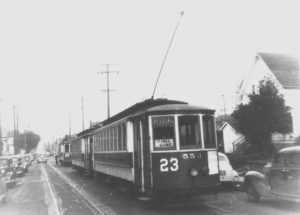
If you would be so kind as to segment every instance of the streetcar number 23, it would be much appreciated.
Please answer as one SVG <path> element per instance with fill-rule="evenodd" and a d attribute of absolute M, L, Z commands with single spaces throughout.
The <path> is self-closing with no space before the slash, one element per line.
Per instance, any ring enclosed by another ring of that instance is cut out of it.
<path fill-rule="evenodd" d="M 176 171 L 179 169 L 178 163 L 178 159 L 176 158 L 170 158 L 169 160 L 165 158 L 162 158 L 160 161 L 160 170 L 161 172 Z"/>

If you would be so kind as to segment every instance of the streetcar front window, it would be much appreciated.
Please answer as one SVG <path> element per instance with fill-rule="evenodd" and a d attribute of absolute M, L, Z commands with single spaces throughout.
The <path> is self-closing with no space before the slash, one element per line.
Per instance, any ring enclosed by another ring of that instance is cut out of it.
<path fill-rule="evenodd" d="M 205 115 L 202 117 L 203 123 L 203 128 L 204 146 L 206 148 L 216 148 L 216 144 L 215 131 L 214 117 L 210 115 Z"/>
<path fill-rule="evenodd" d="M 174 121 L 174 117 L 166 116 L 163 116 L 159 117 L 154 117 L 152 123 L 153 121 L 153 131 L 154 149 L 157 150 L 167 150 L 176 149 L 175 140 L 175 132 Z"/>
<path fill-rule="evenodd" d="M 69 153 L 69 144 L 66 144 L 65 147 L 65 153 Z"/>
<path fill-rule="evenodd" d="M 201 143 L 200 128 L 199 117 L 197 116 L 179 116 L 178 119 L 179 127 L 180 147 L 181 149 L 192 148 L 199 148 L 201 147 Z"/>

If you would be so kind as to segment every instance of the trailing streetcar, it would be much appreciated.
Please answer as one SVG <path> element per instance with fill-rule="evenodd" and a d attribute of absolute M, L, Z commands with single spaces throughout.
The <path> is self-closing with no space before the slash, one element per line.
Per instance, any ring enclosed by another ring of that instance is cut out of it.
<path fill-rule="evenodd" d="M 106 179 L 111 178 L 117 179 L 123 183 L 126 182 L 134 187 L 139 194 L 150 197 L 182 195 L 187 196 L 200 194 L 215 191 L 220 184 L 214 114 L 214 110 L 202 107 L 192 106 L 184 102 L 164 99 L 150 99 L 143 102 L 138 103 L 102 122 L 96 127 L 92 128 L 88 131 L 81 133 L 82 146 L 72 147 L 72 154 L 75 158 L 75 149 L 84 154 L 81 160 L 81 168 L 88 168 L 88 172 L 93 172 L 97 176 L 101 176 Z M 78 165 L 77 161 L 72 161 Z M 78 153 L 77 158 L 80 157 Z"/>
<path fill-rule="evenodd" d="M 71 153 L 72 167 L 77 170 L 83 171 L 84 172 L 88 175 L 93 175 L 93 132 L 94 128 L 89 128 L 77 134 L 76 137 L 70 140 L 71 148 Z"/>
<path fill-rule="evenodd" d="M 66 137 L 59 143 L 58 148 L 58 161 L 63 165 L 71 165 L 72 162 L 71 157 L 71 146 L 70 137 Z"/>

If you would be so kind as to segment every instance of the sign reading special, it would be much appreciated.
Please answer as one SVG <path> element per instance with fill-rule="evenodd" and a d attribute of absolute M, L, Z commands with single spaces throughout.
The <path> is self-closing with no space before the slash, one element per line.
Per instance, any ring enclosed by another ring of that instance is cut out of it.
<path fill-rule="evenodd" d="M 154 117 L 153 116 L 152 121 L 154 125 L 169 124 L 173 124 L 174 122 L 174 117 L 172 116 L 160 116 L 156 117 Z"/>

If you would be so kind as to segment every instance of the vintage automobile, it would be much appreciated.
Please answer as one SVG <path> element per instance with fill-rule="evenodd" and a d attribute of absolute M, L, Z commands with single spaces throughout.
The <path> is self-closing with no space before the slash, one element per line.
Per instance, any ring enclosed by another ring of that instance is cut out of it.
<path fill-rule="evenodd" d="M 23 172 L 28 172 L 28 170 L 30 163 L 30 159 L 27 155 L 23 155 L 22 157 L 21 155 L 21 167 L 23 168 Z"/>
<path fill-rule="evenodd" d="M 225 185 L 231 185 L 238 186 L 239 184 L 239 176 L 237 172 L 238 171 L 235 171 L 231 165 L 229 160 L 227 156 L 224 154 L 220 152 L 218 152 L 220 178 L 221 183 Z"/>
<path fill-rule="evenodd" d="M 5 175 L 1 173 L 0 174 L 0 202 L 1 202 L 5 201 L 7 193 L 7 187 L 5 179 Z"/>
<path fill-rule="evenodd" d="M 47 158 L 45 154 L 39 154 L 37 158 L 37 162 L 40 163 L 47 163 Z"/>
<path fill-rule="evenodd" d="M 19 176 L 23 176 L 24 174 L 24 168 L 22 166 L 22 161 L 20 156 L 13 156 L 12 159 L 12 166 L 14 173 L 17 177 Z"/>
<path fill-rule="evenodd" d="M 263 173 L 256 171 L 248 171 L 245 176 L 245 186 L 247 194 L 248 200 L 252 202 L 258 202 L 261 196 L 273 195 L 292 198 L 300 201 L 300 146 L 294 146 L 292 147 L 288 147 L 280 150 L 274 158 L 273 162 L 265 165 L 263 169 Z"/>
<path fill-rule="evenodd" d="M 15 182 L 15 175 L 12 166 L 12 158 L 8 156 L 2 156 L 4 157 L 0 157 L 0 174 L 4 177 L 6 181 L 7 187 L 11 187 Z"/>

